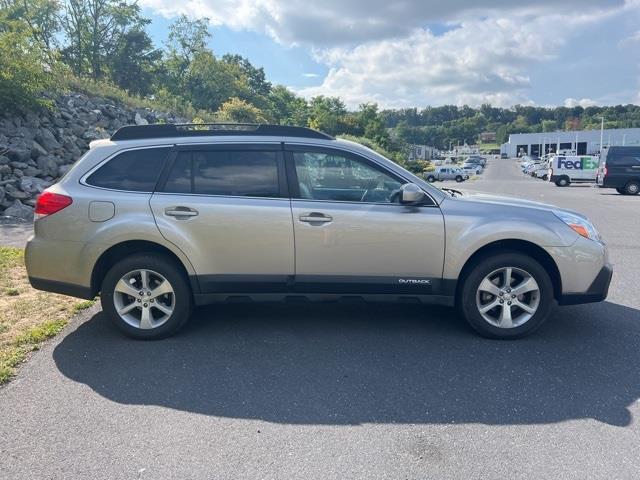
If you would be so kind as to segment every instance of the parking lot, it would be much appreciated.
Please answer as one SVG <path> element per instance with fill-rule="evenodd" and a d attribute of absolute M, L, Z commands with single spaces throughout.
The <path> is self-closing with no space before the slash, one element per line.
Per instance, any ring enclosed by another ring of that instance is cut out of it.
<path fill-rule="evenodd" d="M 17 379 L 0 390 L 0 478 L 261 478 L 265 479 L 432 478 L 564 478 L 637 478 L 640 467 L 640 405 L 640 300 L 637 270 L 640 253 L 640 196 L 630 197 L 586 185 L 563 188 L 522 175 L 515 160 L 494 159 L 476 180 L 434 184 L 458 189 L 522 197 L 580 211 L 591 218 L 608 244 L 615 272 L 606 303 L 559 308 L 535 335 L 512 343 L 479 338 L 448 308 L 411 305 L 282 305 L 240 304 L 202 308 L 181 334 L 159 342 L 135 342 L 119 335 L 95 307 L 39 352 L 22 369 Z"/>

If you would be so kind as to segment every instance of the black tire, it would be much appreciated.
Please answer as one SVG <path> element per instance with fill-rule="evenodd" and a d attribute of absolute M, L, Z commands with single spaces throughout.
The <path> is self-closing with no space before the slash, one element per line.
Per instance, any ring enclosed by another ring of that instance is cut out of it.
<path fill-rule="evenodd" d="M 456 176 L 455 180 L 457 180 L 455 181 L 459 183 L 461 182 L 465 179 L 462 178 L 462 176 L 458 176 L 460 175 Z"/>
<path fill-rule="evenodd" d="M 626 193 L 624 188 L 622 187 L 617 187 L 616 190 L 619 194 L 621 194 L 625 195 Z"/>
<path fill-rule="evenodd" d="M 624 188 L 624 191 L 626 195 L 637 195 L 640 191 L 640 182 L 636 181 L 637 180 L 632 180 L 627 183 Z"/>
<path fill-rule="evenodd" d="M 561 187 L 565 187 L 570 185 L 570 182 L 568 178 L 566 177 L 559 177 L 555 182 L 556 186 Z"/>
<path fill-rule="evenodd" d="M 515 339 L 529 335 L 542 325 L 549 315 L 554 304 L 553 285 L 545 269 L 534 259 L 521 253 L 514 252 L 510 253 L 500 253 L 483 258 L 475 264 L 462 280 L 462 286 L 459 292 L 457 307 L 463 317 L 476 332 L 485 337 L 496 339 Z M 493 325 L 483 318 L 476 303 L 476 297 L 479 285 L 492 272 L 505 267 L 512 267 L 526 271 L 535 279 L 539 288 L 539 303 L 536 311 L 531 318 L 520 325 L 509 328 L 503 328 Z"/>
<path fill-rule="evenodd" d="M 136 339 L 149 340 L 168 337 L 178 331 L 186 322 L 190 316 L 193 304 L 192 293 L 188 279 L 184 272 L 176 262 L 167 256 L 155 254 L 140 253 L 126 257 L 111 267 L 103 279 L 100 297 L 103 310 L 118 329 L 128 336 Z M 114 300 L 114 290 L 120 279 L 128 273 L 139 269 L 145 269 L 156 272 L 169 281 L 173 291 L 173 311 L 167 320 L 156 328 L 144 329 L 138 328 L 129 324 L 118 314 Z"/>
<path fill-rule="evenodd" d="M 427 181 L 430 183 L 431 183 L 435 182 L 436 178 L 432 175 L 430 175 L 427 177 Z"/>
<path fill-rule="evenodd" d="M 548 174 L 546 174 L 541 177 L 543 181 L 548 181 L 549 179 Z"/>

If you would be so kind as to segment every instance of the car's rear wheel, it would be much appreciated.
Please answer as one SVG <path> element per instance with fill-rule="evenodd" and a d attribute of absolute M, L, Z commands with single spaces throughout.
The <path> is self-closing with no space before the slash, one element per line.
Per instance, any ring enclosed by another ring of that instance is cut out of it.
<path fill-rule="evenodd" d="M 189 318 L 192 307 L 192 296 L 188 281 L 184 273 L 176 263 L 169 258 L 161 255 L 137 254 L 125 258 L 113 266 L 105 276 L 101 290 L 101 300 L 102 308 L 116 326 L 128 336 L 138 339 L 154 339 L 166 337 L 176 332 Z"/>
<path fill-rule="evenodd" d="M 499 339 L 514 339 L 528 335 L 538 328 L 547 318 L 553 305 L 553 285 L 544 268 L 535 259 L 519 253 L 505 253 L 486 258 L 476 263 L 464 280 L 458 301 L 458 306 L 464 318 L 482 336 Z"/>
<path fill-rule="evenodd" d="M 630 195 L 637 195 L 640 191 L 640 182 L 633 180 L 634 181 L 630 181 L 626 184 L 624 188 L 625 194 Z"/>
<path fill-rule="evenodd" d="M 427 181 L 431 183 L 435 182 L 436 178 L 434 177 L 436 176 L 430 175 L 427 177 Z"/>

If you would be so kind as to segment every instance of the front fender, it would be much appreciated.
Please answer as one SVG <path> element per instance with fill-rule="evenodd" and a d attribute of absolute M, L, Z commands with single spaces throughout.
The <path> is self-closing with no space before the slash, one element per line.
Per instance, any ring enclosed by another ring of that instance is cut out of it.
<path fill-rule="evenodd" d="M 519 240 L 534 244 L 544 249 L 551 247 L 569 247 L 577 241 L 578 235 L 567 227 L 548 210 L 460 200 L 446 200 L 441 206 L 444 215 L 446 232 L 445 245 L 445 262 L 443 270 L 443 279 L 457 279 L 468 259 L 484 246 L 503 240 Z"/>

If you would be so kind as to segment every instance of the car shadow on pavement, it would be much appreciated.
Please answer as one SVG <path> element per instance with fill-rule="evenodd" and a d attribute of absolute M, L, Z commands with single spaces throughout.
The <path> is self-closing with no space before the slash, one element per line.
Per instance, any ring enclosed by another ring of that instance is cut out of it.
<path fill-rule="evenodd" d="M 67 377 L 88 386 L 102 396 L 121 404 L 154 405 L 200 414 L 298 424 L 427 423 L 538 424 L 591 417 L 611 425 L 624 426 L 631 424 L 629 408 L 640 396 L 640 311 L 612 303 L 605 303 L 556 309 L 554 316 L 532 337 L 516 341 L 494 341 L 475 336 L 451 309 L 415 305 L 255 304 L 220 305 L 199 309 L 180 335 L 165 340 L 149 342 L 131 341 L 118 333 L 101 312 L 68 334 L 54 350 L 56 366 Z"/>

